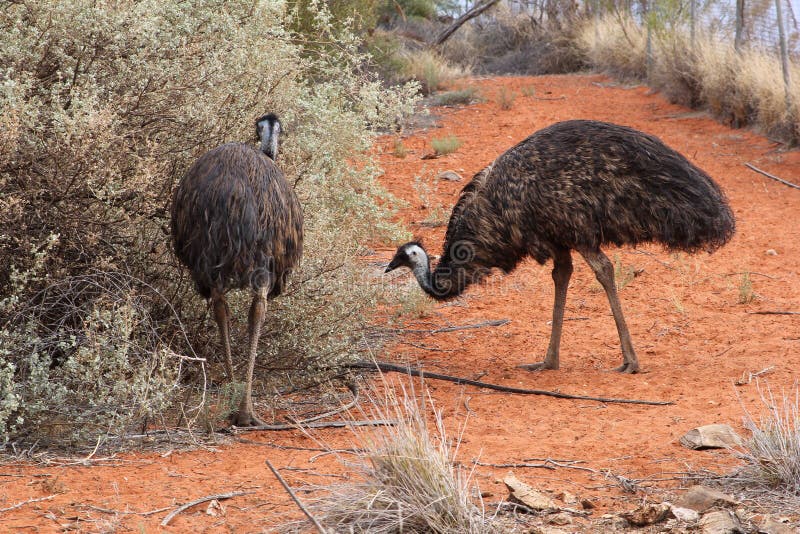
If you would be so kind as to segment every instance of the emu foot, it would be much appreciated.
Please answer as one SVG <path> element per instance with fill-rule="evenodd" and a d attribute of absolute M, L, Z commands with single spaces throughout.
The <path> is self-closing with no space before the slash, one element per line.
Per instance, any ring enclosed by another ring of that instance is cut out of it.
<path fill-rule="evenodd" d="M 639 367 L 638 362 L 635 361 L 631 362 L 625 362 L 620 366 L 613 369 L 616 372 L 627 374 L 634 374 L 639 372 Z"/>
<path fill-rule="evenodd" d="M 557 362 L 549 362 L 546 360 L 537 363 L 517 365 L 517 368 L 533 372 L 537 371 L 546 370 L 556 370 L 560 367 Z"/>
<path fill-rule="evenodd" d="M 238 427 L 254 427 L 267 425 L 266 423 L 254 415 L 252 409 L 248 410 L 241 410 L 241 409 L 229 417 L 230 425 Z"/>

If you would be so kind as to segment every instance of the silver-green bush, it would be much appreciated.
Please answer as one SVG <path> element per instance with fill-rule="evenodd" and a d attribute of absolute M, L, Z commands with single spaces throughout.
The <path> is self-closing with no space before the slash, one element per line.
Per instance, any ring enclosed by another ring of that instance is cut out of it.
<path fill-rule="evenodd" d="M 204 306 L 171 254 L 167 230 L 170 190 L 196 156 L 223 142 L 253 137 L 252 119 L 269 110 L 279 113 L 287 129 L 279 161 L 303 202 L 306 222 L 306 256 L 284 303 L 270 308 L 271 322 L 263 345 L 272 358 L 290 358 L 289 369 L 326 369 L 344 354 L 352 354 L 363 311 L 379 294 L 368 284 L 354 282 L 363 277 L 353 258 L 364 236 L 380 239 L 396 232 L 375 200 L 383 194 L 374 179 L 378 171 L 364 154 L 377 130 L 391 125 L 412 109 L 414 86 L 385 89 L 367 74 L 359 39 L 331 17 L 323 2 L 313 2 L 313 41 L 335 43 L 328 47 L 305 47 L 306 36 L 290 32 L 292 13 L 281 0 L 169 2 L 151 0 L 98 3 L 87 0 L 41 0 L 0 6 L 0 331 L 0 441 L 69 435 L 69 443 L 93 442 L 100 433 L 115 434 L 142 422 L 144 415 L 174 404 L 179 386 L 200 372 L 188 372 L 179 355 L 193 355 L 217 363 L 216 334 Z M 83 421 L 109 410 L 116 412 L 88 432 L 76 431 Z M 86 283 L 87 273 L 108 280 L 123 275 L 129 284 Z M 233 314 L 246 317 L 246 306 L 233 299 Z M 129 340 L 150 339 L 131 355 Z M 44 430 L 49 424 L 73 429 L 67 432 Z"/>

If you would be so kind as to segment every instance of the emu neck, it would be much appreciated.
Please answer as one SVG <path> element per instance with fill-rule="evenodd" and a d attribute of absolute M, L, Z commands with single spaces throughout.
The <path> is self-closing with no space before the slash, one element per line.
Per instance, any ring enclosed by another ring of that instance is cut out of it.
<path fill-rule="evenodd" d="M 421 288 L 431 297 L 440 301 L 444 301 L 449 300 L 458 296 L 463 292 L 466 286 L 465 282 L 464 270 L 459 268 L 454 268 L 444 265 L 440 262 L 437 266 L 435 271 L 431 271 L 429 266 L 421 263 L 414 266 L 412 271 Z"/>

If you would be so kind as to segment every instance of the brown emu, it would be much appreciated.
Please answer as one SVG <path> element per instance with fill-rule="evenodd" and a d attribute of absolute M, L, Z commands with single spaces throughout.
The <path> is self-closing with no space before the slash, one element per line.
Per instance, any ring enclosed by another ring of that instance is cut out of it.
<path fill-rule="evenodd" d="M 659 242 L 670 250 L 711 252 L 730 240 L 735 230 L 734 217 L 723 193 L 707 174 L 653 136 L 622 126 L 595 121 L 573 120 L 554 124 L 537 132 L 501 155 L 463 188 L 448 225 L 441 259 L 432 273 L 426 250 L 417 241 L 400 246 L 385 272 L 401 266 L 410 267 L 423 290 L 436 300 L 446 300 L 461 294 L 469 284 L 479 281 L 494 267 L 509 273 L 528 255 L 541 264 L 552 258 L 555 293 L 551 337 L 544 361 L 521 366 L 527 370 L 559 369 L 559 348 L 568 282 L 573 271 L 571 250 L 576 250 L 587 261 L 607 294 L 620 339 L 624 364 L 615 370 L 631 374 L 640 370 L 616 291 L 613 267 L 600 246 Z"/>
<path fill-rule="evenodd" d="M 171 213 L 171 228 L 175 253 L 179 259 L 189 270 L 199 293 L 210 300 L 224 349 L 226 370 L 230 380 L 234 379 L 230 340 L 229 315 L 225 294 L 230 289 L 250 288 L 254 294 L 248 321 L 249 355 L 245 389 L 238 411 L 231 419 L 236 426 L 255 426 L 263 423 L 254 415 L 252 400 L 252 382 L 258 342 L 267 300 L 281 294 L 289 271 L 299 262 L 302 253 L 303 219 L 300 203 L 275 162 L 281 125 L 275 114 L 268 114 L 256 120 L 256 134 L 260 141 L 260 151 L 243 143 L 228 143 L 213 149 L 201 156 L 192 166 L 180 182 L 174 194 Z"/>

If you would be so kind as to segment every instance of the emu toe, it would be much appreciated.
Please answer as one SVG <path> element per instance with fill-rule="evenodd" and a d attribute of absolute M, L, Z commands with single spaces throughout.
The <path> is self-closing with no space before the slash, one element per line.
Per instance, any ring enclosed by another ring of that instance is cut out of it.
<path fill-rule="evenodd" d="M 614 371 L 626 374 L 634 374 L 639 372 L 639 367 L 638 362 L 626 362 L 622 365 L 613 369 Z"/>
<path fill-rule="evenodd" d="M 537 363 L 527 364 L 518 365 L 517 368 L 522 369 L 533 372 L 537 371 L 546 370 L 557 370 L 559 367 L 557 363 L 552 363 L 545 360 Z"/>
<path fill-rule="evenodd" d="M 239 427 L 254 427 L 267 425 L 264 421 L 255 416 L 252 409 L 246 410 L 241 410 L 241 409 L 230 416 L 230 422 L 232 426 Z"/>

